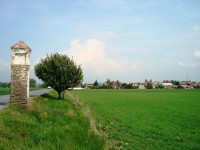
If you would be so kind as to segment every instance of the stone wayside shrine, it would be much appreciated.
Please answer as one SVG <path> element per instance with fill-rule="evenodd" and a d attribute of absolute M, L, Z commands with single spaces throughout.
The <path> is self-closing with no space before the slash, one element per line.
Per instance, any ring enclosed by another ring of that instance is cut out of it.
<path fill-rule="evenodd" d="M 19 105 L 25 107 L 26 107 L 28 103 L 29 91 L 29 75 L 30 61 L 30 57 L 31 49 L 22 41 L 20 41 L 12 46 L 11 45 L 12 54 L 11 73 L 11 91 L 9 104 Z"/>

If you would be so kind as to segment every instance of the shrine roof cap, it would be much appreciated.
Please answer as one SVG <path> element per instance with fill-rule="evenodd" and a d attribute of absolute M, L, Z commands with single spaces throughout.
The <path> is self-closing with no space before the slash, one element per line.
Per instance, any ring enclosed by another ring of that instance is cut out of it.
<path fill-rule="evenodd" d="M 15 44 L 11 46 L 11 49 L 29 49 L 31 51 L 30 47 L 26 45 L 23 41 L 20 41 Z"/>

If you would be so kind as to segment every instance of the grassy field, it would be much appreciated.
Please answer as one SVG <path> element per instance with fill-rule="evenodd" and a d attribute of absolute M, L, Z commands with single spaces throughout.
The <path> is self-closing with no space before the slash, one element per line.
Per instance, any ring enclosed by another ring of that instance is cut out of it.
<path fill-rule="evenodd" d="M 81 108 L 73 104 L 69 97 L 65 96 L 66 98 L 63 100 L 57 100 L 57 93 L 52 91 L 50 94 L 46 94 L 42 96 L 34 98 L 31 101 L 28 109 L 22 109 L 18 107 L 14 106 L 5 108 L 0 110 L 0 149 L 5 150 L 10 150 L 14 149 L 19 150 L 32 150 L 30 149 L 39 150 L 90 150 L 99 150 L 103 149 L 104 145 L 104 140 L 100 137 L 95 134 L 91 129 L 89 124 L 89 120 L 82 114 Z"/>
<path fill-rule="evenodd" d="M 10 94 L 10 88 L 4 88 L 0 87 L 0 95 L 3 95 Z M 31 91 L 42 89 L 43 88 L 36 87 L 34 88 L 30 88 L 30 92 Z"/>
<path fill-rule="evenodd" d="M 0 95 L 3 95 L 10 94 L 10 88 L 4 88 L 0 87 Z"/>
<path fill-rule="evenodd" d="M 85 90 L 81 91 L 73 91 L 74 95 L 78 96 L 80 100 L 90 107 L 94 116 L 97 120 L 97 127 L 107 133 L 107 138 L 118 140 L 121 144 L 116 145 L 124 149 L 137 149 L 142 150 L 146 149 L 151 150 L 159 149 L 166 150 L 195 150 L 200 149 L 200 90 Z"/>

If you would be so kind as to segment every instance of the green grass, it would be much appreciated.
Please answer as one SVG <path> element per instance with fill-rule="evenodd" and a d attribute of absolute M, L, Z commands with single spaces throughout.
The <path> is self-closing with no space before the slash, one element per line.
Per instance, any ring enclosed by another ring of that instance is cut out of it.
<path fill-rule="evenodd" d="M 57 94 L 53 91 L 48 94 L 35 98 L 31 101 L 28 109 L 23 109 L 19 107 L 13 106 L 7 107 L 1 110 L 0 111 L 0 149 L 8 150 L 13 149 L 28 150 L 26 149 L 51 150 L 59 149 L 66 150 L 94 150 L 103 149 L 104 145 L 104 140 L 100 137 L 94 134 L 91 130 L 89 125 L 89 121 L 83 116 L 81 108 L 75 106 L 69 98 L 65 96 L 65 100 L 57 100 Z"/>
<path fill-rule="evenodd" d="M 43 89 L 44 88 L 38 87 L 30 87 L 29 91 L 31 91 Z"/>
<path fill-rule="evenodd" d="M 10 94 L 10 88 L 4 88 L 0 87 L 0 95 L 5 95 Z M 34 88 L 30 88 L 30 91 L 39 90 L 43 88 L 35 87 Z"/>
<path fill-rule="evenodd" d="M 4 88 L 0 87 L 0 95 L 3 95 L 10 94 L 10 88 Z"/>
<path fill-rule="evenodd" d="M 97 120 L 99 129 L 107 132 L 107 138 L 117 140 L 121 143 L 116 146 L 126 149 L 144 149 L 153 150 L 157 149 L 168 150 L 195 150 L 200 149 L 200 90 L 86 90 L 84 91 L 73 91 L 74 94 L 78 96 L 81 100 L 91 108 L 93 114 Z"/>

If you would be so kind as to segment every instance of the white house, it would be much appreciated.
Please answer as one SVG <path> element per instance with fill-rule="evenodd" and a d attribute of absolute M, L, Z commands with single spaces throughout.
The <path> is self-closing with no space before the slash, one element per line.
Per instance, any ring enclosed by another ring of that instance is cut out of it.
<path fill-rule="evenodd" d="M 173 88 L 175 86 L 171 83 L 162 83 L 162 85 L 166 88 Z"/>

